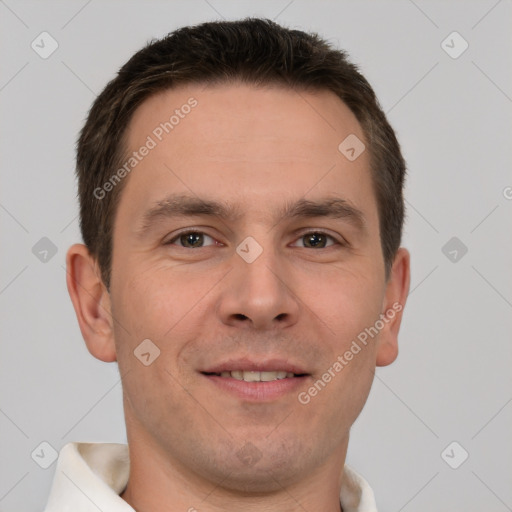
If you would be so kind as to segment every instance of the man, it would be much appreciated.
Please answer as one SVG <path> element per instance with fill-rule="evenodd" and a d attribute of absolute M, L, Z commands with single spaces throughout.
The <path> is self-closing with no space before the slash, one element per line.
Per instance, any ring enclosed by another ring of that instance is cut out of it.
<path fill-rule="evenodd" d="M 409 254 L 400 244 L 404 210 L 402 192 L 405 168 L 398 143 L 370 87 L 345 54 L 330 47 L 317 36 L 286 29 L 266 20 L 250 19 L 237 22 L 217 22 L 182 28 L 136 53 L 94 102 L 78 142 L 77 155 L 81 224 L 84 243 L 71 246 L 67 254 L 68 288 L 87 347 L 93 356 L 105 362 L 119 361 L 128 445 L 71 443 L 62 449 L 46 511 L 270 511 L 375 511 L 375 500 L 369 484 L 345 463 L 350 429 L 366 401 L 376 367 L 392 363 L 397 356 L 397 338 L 409 284 Z"/>

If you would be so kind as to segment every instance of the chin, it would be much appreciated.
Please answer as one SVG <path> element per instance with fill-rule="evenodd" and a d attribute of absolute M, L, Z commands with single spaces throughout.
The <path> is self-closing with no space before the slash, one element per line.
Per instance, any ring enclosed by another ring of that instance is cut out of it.
<path fill-rule="evenodd" d="M 270 494 L 276 492 L 282 492 L 283 488 L 301 480 L 305 476 L 295 467 L 291 467 L 290 460 L 276 468 L 273 464 L 260 462 L 250 467 L 242 467 L 234 462 L 232 466 L 224 468 L 227 474 L 218 486 L 233 493 L 239 493 L 245 496 L 251 495 Z"/>
<path fill-rule="evenodd" d="M 254 444 L 249 441 L 243 444 L 236 450 L 230 449 L 228 457 L 225 450 L 222 454 L 218 452 L 207 462 L 214 463 L 214 467 L 208 467 L 204 460 L 202 466 L 211 479 L 211 475 L 216 473 L 218 486 L 231 492 L 242 493 L 246 496 L 252 494 L 257 495 L 263 493 L 282 492 L 283 487 L 288 486 L 300 481 L 307 476 L 316 465 L 320 464 L 323 458 L 319 453 L 315 455 L 313 447 L 304 446 L 302 441 L 286 439 L 276 439 L 272 442 L 264 436 L 260 438 L 254 437 Z"/>

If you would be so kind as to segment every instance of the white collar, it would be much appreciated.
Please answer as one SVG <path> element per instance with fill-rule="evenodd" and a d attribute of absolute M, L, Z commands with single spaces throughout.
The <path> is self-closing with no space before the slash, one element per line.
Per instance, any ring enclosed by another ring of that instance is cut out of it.
<path fill-rule="evenodd" d="M 81 443 L 73 442 L 67 444 L 61 449 L 49 498 L 44 512 L 134 512 L 133 508 L 119 496 L 127 485 L 130 465 L 128 445 L 111 443 Z M 364 478 L 345 464 L 343 482 L 340 494 L 340 502 L 345 512 L 377 512 L 373 491 Z"/>

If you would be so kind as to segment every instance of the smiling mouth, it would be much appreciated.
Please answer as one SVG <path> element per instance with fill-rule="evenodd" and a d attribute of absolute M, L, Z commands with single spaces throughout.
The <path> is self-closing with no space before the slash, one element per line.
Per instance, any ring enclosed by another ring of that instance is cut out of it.
<path fill-rule="evenodd" d="M 210 376 L 216 376 L 224 378 L 230 378 L 241 381 L 250 382 L 269 382 L 279 380 L 288 379 L 306 376 L 308 374 L 297 374 L 285 371 L 252 371 L 235 370 L 231 371 L 225 371 L 217 373 L 213 372 L 201 372 L 205 375 Z"/>

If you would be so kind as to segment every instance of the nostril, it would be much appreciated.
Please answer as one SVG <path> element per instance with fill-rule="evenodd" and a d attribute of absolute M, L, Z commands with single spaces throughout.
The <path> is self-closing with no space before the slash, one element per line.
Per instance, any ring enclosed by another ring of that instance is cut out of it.
<path fill-rule="evenodd" d="M 242 314 L 234 314 L 233 316 L 238 320 L 244 320 L 248 319 L 248 317 Z"/>

